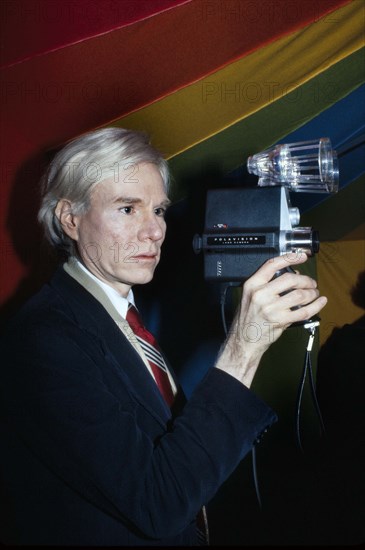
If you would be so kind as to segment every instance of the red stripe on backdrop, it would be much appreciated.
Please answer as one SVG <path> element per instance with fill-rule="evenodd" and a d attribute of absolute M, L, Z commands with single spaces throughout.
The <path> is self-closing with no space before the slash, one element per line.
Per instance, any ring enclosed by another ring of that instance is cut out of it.
<path fill-rule="evenodd" d="M 27 58 L 54 50 L 133 23 L 192 0 L 99 0 L 3 0 L 0 4 L 0 32 L 2 44 L 0 66 L 19 62 Z"/>
<path fill-rule="evenodd" d="M 284 0 L 266 0 L 262 2 L 247 0 L 106 0 L 99 2 L 89 0 L 4 0 L 0 3 L 1 65 L 7 65 L 121 28 L 162 12 L 171 8 L 181 7 L 183 11 L 177 10 L 178 17 L 182 17 L 180 27 L 175 26 L 175 15 L 165 20 L 159 18 L 152 27 L 143 27 L 144 36 L 143 41 L 153 46 L 153 38 L 162 38 L 165 33 L 164 24 L 170 27 L 169 42 L 165 43 L 165 53 L 174 55 L 176 48 L 175 42 L 179 42 L 182 49 L 180 53 L 194 52 L 190 60 L 196 64 L 196 54 L 201 55 L 200 47 L 204 47 L 204 57 L 213 62 L 218 55 L 217 67 L 286 33 L 291 32 L 319 18 L 351 0 L 307 0 L 301 3 Z M 205 74 L 206 69 L 198 72 Z"/>

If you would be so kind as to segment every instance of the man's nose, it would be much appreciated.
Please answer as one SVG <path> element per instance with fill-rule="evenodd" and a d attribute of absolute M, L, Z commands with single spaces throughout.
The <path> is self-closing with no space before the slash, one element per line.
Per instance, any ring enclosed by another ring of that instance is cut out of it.
<path fill-rule="evenodd" d="M 155 213 L 152 215 L 147 215 L 144 220 L 139 232 L 139 239 L 141 240 L 150 239 L 154 241 L 158 241 L 164 237 L 165 229 L 164 230 L 165 224 L 163 218 L 157 217 Z"/>

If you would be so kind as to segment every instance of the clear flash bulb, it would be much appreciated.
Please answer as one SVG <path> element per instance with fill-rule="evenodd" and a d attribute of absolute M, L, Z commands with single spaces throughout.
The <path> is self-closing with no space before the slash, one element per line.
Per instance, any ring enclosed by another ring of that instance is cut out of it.
<path fill-rule="evenodd" d="M 338 185 L 339 175 L 337 154 L 332 148 L 330 140 L 326 137 L 322 139 L 288 144 L 278 144 L 266 150 L 249 157 L 247 163 L 248 172 L 259 177 L 258 186 L 284 185 L 292 191 L 303 192 L 334 193 L 338 192 Z"/>

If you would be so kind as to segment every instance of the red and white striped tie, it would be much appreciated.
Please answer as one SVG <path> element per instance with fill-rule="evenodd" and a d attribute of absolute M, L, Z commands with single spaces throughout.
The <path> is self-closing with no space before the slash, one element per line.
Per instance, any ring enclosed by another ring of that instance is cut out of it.
<path fill-rule="evenodd" d="M 156 381 L 161 393 L 169 406 L 171 407 L 174 400 L 174 396 L 169 378 L 167 372 L 167 367 L 159 349 L 159 347 L 155 338 L 145 327 L 137 310 L 131 303 L 130 303 L 127 314 L 126 319 L 136 336 L 138 341 L 146 356 L 150 365 Z"/>

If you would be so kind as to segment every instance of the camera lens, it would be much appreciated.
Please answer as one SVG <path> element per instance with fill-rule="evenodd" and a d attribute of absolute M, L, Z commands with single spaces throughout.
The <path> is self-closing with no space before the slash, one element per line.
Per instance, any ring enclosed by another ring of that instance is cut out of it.
<path fill-rule="evenodd" d="M 291 232 L 286 234 L 286 245 L 287 251 L 295 251 L 300 249 L 304 252 L 309 256 L 311 256 L 319 251 L 319 232 L 309 227 L 304 227 L 302 228 L 297 228 Z"/>

